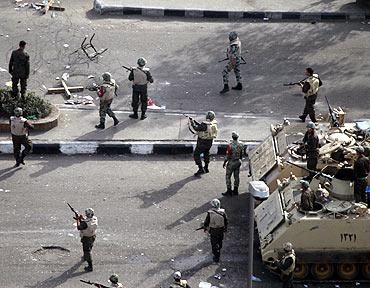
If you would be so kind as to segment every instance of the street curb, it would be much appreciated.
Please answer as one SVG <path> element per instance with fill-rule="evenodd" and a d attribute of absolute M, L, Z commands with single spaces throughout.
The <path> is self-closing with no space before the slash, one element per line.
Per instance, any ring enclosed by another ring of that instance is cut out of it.
<path fill-rule="evenodd" d="M 55 142 L 33 141 L 33 154 L 57 154 L 70 155 L 93 154 L 102 154 L 115 155 L 120 154 L 149 155 L 153 154 L 162 155 L 192 154 L 197 143 L 193 141 L 167 141 L 163 142 L 159 141 L 88 141 L 63 141 Z M 226 153 L 227 142 L 223 141 L 214 141 L 213 145 L 210 151 L 211 155 L 225 155 Z M 0 141 L 0 154 L 12 154 L 13 151 L 12 141 Z M 243 142 L 245 146 L 246 152 L 253 150 L 260 142 L 256 141 L 251 142 Z"/>
<path fill-rule="evenodd" d="M 157 7 L 130 7 L 122 5 L 107 5 L 104 0 L 94 0 L 93 5 L 94 10 L 101 15 L 104 14 L 138 15 L 150 17 L 173 17 L 223 19 L 258 19 L 267 20 L 271 19 L 276 20 L 294 20 L 317 21 L 336 21 L 359 20 L 370 20 L 370 13 L 363 12 L 297 12 L 291 11 L 287 12 L 275 11 L 233 11 L 190 9 L 172 9 Z"/>

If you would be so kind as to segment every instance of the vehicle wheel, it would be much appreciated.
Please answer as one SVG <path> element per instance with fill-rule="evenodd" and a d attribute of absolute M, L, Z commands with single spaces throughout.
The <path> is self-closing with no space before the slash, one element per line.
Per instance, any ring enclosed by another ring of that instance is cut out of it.
<path fill-rule="evenodd" d="M 297 263 L 294 272 L 294 278 L 297 279 L 306 279 L 309 274 L 309 264 L 303 263 Z"/>
<path fill-rule="evenodd" d="M 326 280 L 331 279 L 334 273 L 334 267 L 332 264 L 326 263 L 316 263 L 318 264 L 313 264 L 311 267 L 311 272 L 314 278 L 318 280 Z"/>
<path fill-rule="evenodd" d="M 365 278 L 369 280 L 370 280 L 370 264 L 368 263 L 366 264 L 362 264 L 362 274 L 364 277 Z"/>
<path fill-rule="evenodd" d="M 353 263 L 343 263 L 337 265 L 337 271 L 338 275 L 341 279 L 350 280 L 354 279 L 358 276 L 359 268 L 358 270 L 358 265 Z"/>

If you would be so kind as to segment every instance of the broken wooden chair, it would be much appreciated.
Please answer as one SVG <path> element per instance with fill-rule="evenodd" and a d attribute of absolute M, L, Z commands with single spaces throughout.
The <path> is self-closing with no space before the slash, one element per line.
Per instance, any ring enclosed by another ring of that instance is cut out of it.
<path fill-rule="evenodd" d="M 95 35 L 95 32 L 90 39 L 88 43 L 86 43 L 88 36 L 85 36 L 85 37 L 81 45 L 81 48 L 82 50 L 91 61 L 95 59 L 98 56 L 102 54 L 108 50 L 108 48 L 104 48 L 98 51 L 96 49 L 92 42 L 93 39 Z"/>

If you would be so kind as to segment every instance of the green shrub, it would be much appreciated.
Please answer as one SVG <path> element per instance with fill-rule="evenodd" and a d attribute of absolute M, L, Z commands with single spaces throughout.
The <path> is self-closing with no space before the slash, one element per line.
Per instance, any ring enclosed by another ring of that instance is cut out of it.
<path fill-rule="evenodd" d="M 36 96 L 34 92 L 27 92 L 24 100 L 19 97 L 13 97 L 9 89 L 0 89 L 0 117 L 5 117 L 7 118 L 13 115 L 13 112 L 16 107 L 21 107 L 23 110 L 23 117 L 34 120 L 38 119 L 43 118 L 49 115 L 51 111 L 51 104 L 47 101 L 44 100 L 37 96 Z"/>

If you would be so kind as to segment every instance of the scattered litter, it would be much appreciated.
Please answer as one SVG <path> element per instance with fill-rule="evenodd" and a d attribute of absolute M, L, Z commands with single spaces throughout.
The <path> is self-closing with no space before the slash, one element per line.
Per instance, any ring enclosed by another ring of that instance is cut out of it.
<path fill-rule="evenodd" d="M 12 82 L 10 81 L 8 81 L 4 84 L 8 87 L 12 87 Z"/>
<path fill-rule="evenodd" d="M 66 65 L 65 68 L 65 69 L 69 70 L 67 69 L 70 69 L 70 65 Z"/>
<path fill-rule="evenodd" d="M 204 250 L 200 249 L 197 249 L 198 252 L 202 252 Z"/>
<path fill-rule="evenodd" d="M 5 69 L 0 67 L 0 72 L 9 72 Z"/>
<path fill-rule="evenodd" d="M 31 8 L 35 9 L 36 10 L 41 10 L 41 7 L 36 5 L 33 3 L 31 3 Z"/>
<path fill-rule="evenodd" d="M 252 275 L 251 279 L 252 277 L 252 281 L 257 282 L 261 282 L 263 281 L 259 278 L 253 275 Z"/>
<path fill-rule="evenodd" d="M 51 13 L 51 18 L 55 18 L 56 17 L 56 13 L 54 12 Z"/>
<path fill-rule="evenodd" d="M 88 78 L 89 79 L 95 78 L 95 76 L 93 75 L 89 75 Z"/>
<path fill-rule="evenodd" d="M 335 288 L 340 288 L 340 285 L 336 284 L 338 285 L 335 285 Z"/>
<path fill-rule="evenodd" d="M 60 77 L 56 77 L 55 80 L 60 80 Z"/>
<path fill-rule="evenodd" d="M 1 189 L 0 188 L 0 192 L 3 192 L 5 190 Z"/>
<path fill-rule="evenodd" d="M 64 44 L 63 46 L 64 48 L 68 48 L 69 46 L 69 44 Z"/>
<path fill-rule="evenodd" d="M 43 89 L 45 89 L 47 91 L 48 90 L 46 86 L 44 85 L 42 85 Z"/>
<path fill-rule="evenodd" d="M 264 21 L 268 21 L 270 19 L 268 17 L 264 17 L 263 20 Z"/>
<path fill-rule="evenodd" d="M 103 198 L 103 201 L 106 201 L 106 198 Z"/>
<path fill-rule="evenodd" d="M 162 110 L 166 109 L 166 106 L 157 106 L 154 101 L 153 99 L 149 98 L 148 97 L 147 104 L 147 108 L 149 109 L 158 110 Z"/>
<path fill-rule="evenodd" d="M 307 288 L 310 287 L 306 284 L 302 285 L 305 287 L 303 288 Z"/>
<path fill-rule="evenodd" d="M 5 38 L 8 38 L 10 36 L 7 34 L 6 33 Z"/>
<path fill-rule="evenodd" d="M 211 288 L 212 284 L 210 283 L 201 281 L 199 284 L 199 288 Z"/>
<path fill-rule="evenodd" d="M 172 259 L 171 258 L 171 262 L 174 262 L 176 260 Z"/>
<path fill-rule="evenodd" d="M 220 280 L 222 277 L 223 276 L 219 274 L 215 274 L 214 277 L 216 279 Z"/>
<path fill-rule="evenodd" d="M 362 283 L 359 282 L 355 282 L 355 285 L 358 286 Z"/>
<path fill-rule="evenodd" d="M 223 267 L 222 272 L 226 272 L 227 270 L 228 269 L 224 268 Z"/>
<path fill-rule="evenodd" d="M 3 192 L 7 193 L 10 193 L 11 190 L 6 190 Z"/>
<path fill-rule="evenodd" d="M 31 31 L 31 28 L 27 28 L 27 31 Z"/>

